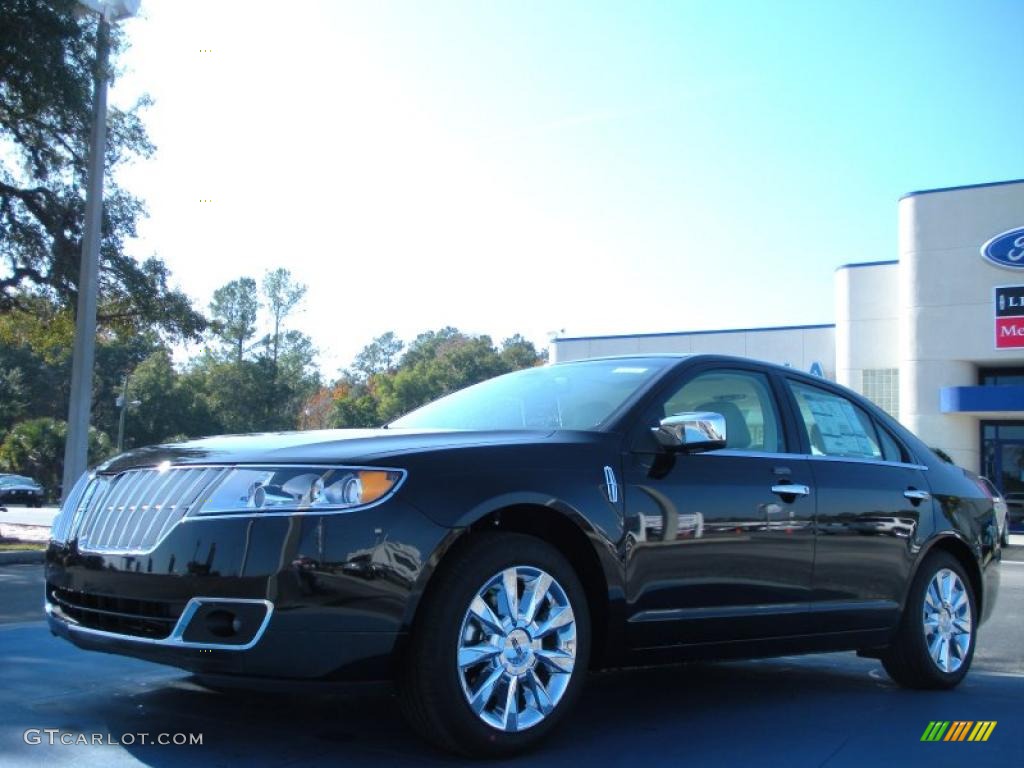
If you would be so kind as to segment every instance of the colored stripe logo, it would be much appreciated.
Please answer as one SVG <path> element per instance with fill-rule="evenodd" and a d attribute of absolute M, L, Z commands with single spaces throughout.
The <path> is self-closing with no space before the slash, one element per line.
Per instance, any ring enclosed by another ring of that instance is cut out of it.
<path fill-rule="evenodd" d="M 922 742 L 951 741 L 961 742 L 966 741 L 975 741 L 979 742 L 988 740 L 995 728 L 997 721 L 931 721 L 926 728 L 920 739 Z"/>

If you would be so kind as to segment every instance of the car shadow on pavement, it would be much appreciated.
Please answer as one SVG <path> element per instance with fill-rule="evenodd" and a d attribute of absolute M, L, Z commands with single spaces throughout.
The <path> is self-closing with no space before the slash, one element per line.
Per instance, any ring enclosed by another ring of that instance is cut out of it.
<path fill-rule="evenodd" d="M 906 695 L 877 672 L 878 664 L 846 655 L 841 661 L 789 659 L 622 670 L 592 674 L 575 711 L 536 753 L 500 764 L 563 765 L 568 760 L 607 765 L 665 764 L 700 757 L 699 762 L 760 763 L 772 743 L 797 743 L 805 731 L 815 731 L 810 743 L 822 745 L 806 755 L 808 765 L 826 760 L 836 744 L 821 741 L 822 732 L 849 729 L 848 712 L 884 688 L 894 696 Z M 92 715 L 114 733 L 203 733 L 202 747 L 130 746 L 125 749 L 140 762 L 159 768 L 192 764 L 298 765 L 335 759 L 347 765 L 444 765 L 461 762 L 420 742 L 403 724 L 394 695 L 384 689 L 355 694 L 313 695 L 210 691 L 186 677 L 93 704 Z"/>

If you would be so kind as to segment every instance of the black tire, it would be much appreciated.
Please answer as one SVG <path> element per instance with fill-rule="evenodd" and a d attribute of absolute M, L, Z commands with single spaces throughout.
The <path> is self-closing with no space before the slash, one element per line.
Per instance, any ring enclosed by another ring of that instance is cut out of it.
<path fill-rule="evenodd" d="M 940 551 L 931 553 L 921 565 L 912 583 L 902 618 L 893 643 L 880 655 L 883 666 L 891 678 L 901 686 L 917 689 L 950 689 L 959 684 L 966 675 L 972 662 L 977 636 L 977 605 L 972 583 L 958 560 L 948 553 Z M 924 625 L 924 613 L 926 593 L 935 575 L 944 570 L 952 571 L 963 585 L 969 603 L 970 633 L 968 648 L 956 670 L 946 672 L 932 658 L 926 640 Z"/>
<path fill-rule="evenodd" d="M 1007 522 L 1002 532 L 1001 537 L 1001 547 L 1005 548 L 1009 546 L 1009 523 Z"/>
<path fill-rule="evenodd" d="M 400 703 L 407 721 L 419 735 L 440 748 L 470 757 L 501 757 L 521 752 L 535 746 L 562 721 L 577 699 L 585 677 L 590 655 L 590 619 L 585 593 L 573 567 L 555 548 L 535 537 L 514 533 L 487 532 L 468 534 L 472 537 L 443 563 L 418 611 L 399 682 Z M 562 589 L 575 618 L 576 640 L 575 662 L 564 692 L 552 711 L 537 724 L 515 732 L 503 731 L 483 721 L 470 707 L 462 686 L 457 660 L 460 638 L 469 605 L 487 582 L 506 569 L 518 566 L 539 569 L 552 577 Z"/>

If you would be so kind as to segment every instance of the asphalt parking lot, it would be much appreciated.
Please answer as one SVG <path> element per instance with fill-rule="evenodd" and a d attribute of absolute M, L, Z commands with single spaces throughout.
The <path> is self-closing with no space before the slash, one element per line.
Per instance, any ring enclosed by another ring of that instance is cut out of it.
<path fill-rule="evenodd" d="M 507 765 L 735 765 L 838 766 L 885 765 L 1024 765 L 1024 546 L 1008 549 L 997 615 L 982 628 L 973 669 L 963 686 L 952 692 L 909 692 L 892 685 L 877 662 L 840 654 L 596 673 L 588 682 L 584 700 L 563 729 L 538 752 Z M 405 728 L 388 691 L 326 696 L 229 695 L 207 691 L 180 671 L 130 659 L 83 652 L 50 636 L 41 615 L 42 573 L 38 564 L 0 567 L 0 654 L 3 684 L 0 691 L 0 764 L 7 766 L 237 766 L 298 766 L 321 763 L 358 766 L 447 765 L 457 761 L 422 744 Z M 37 745 L 26 743 L 25 730 L 48 728 L 72 734 L 187 734 L 202 734 L 202 745 L 48 744 L 45 732 Z M 995 720 L 997 725 L 986 743 L 921 743 L 920 738 L 931 720 Z"/>

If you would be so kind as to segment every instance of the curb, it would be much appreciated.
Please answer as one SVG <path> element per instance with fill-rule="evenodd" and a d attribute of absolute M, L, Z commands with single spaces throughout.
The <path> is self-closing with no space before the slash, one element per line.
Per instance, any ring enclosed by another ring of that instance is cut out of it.
<path fill-rule="evenodd" d="M 44 544 L 49 540 L 50 528 L 46 526 L 17 523 L 7 523 L 0 519 L 0 540 L 6 539 L 9 540 Z"/>
<path fill-rule="evenodd" d="M 44 560 L 45 551 L 39 550 L 25 550 L 23 551 L 10 551 L 0 552 L 0 566 L 18 564 L 41 564 Z"/>

